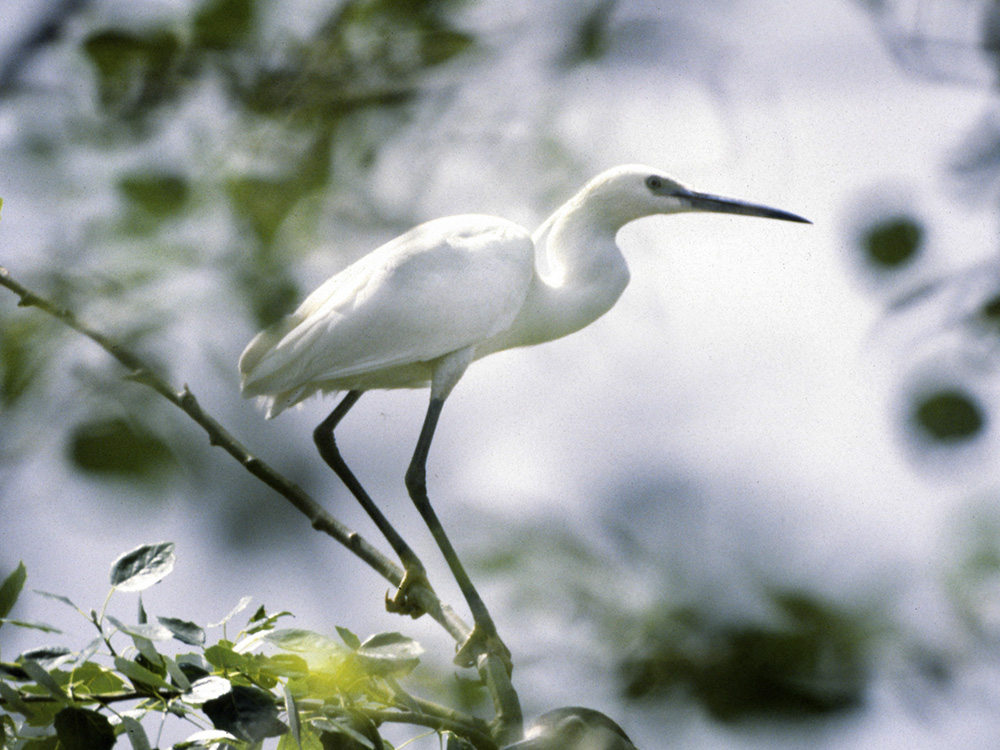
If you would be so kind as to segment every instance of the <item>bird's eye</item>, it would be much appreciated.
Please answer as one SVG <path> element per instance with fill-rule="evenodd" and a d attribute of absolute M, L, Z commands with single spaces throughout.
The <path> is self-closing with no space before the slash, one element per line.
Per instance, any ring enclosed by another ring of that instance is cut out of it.
<path fill-rule="evenodd" d="M 645 182 L 648 188 L 653 191 L 657 191 L 663 188 L 663 180 L 659 177 L 655 175 L 652 175 L 646 178 Z"/>

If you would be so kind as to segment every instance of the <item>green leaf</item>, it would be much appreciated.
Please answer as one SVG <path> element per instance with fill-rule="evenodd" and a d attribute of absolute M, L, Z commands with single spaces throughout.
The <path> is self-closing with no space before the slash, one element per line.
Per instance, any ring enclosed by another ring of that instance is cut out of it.
<path fill-rule="evenodd" d="M 194 17 L 194 32 L 197 45 L 212 50 L 222 50 L 237 46 L 251 33 L 257 16 L 255 0 L 205 0 Z"/>
<path fill-rule="evenodd" d="M 924 231 L 920 224 L 910 216 L 898 216 L 885 219 L 869 228 L 862 239 L 863 248 L 870 264 L 883 269 L 894 269 L 910 263 L 918 254 L 922 245 Z"/>
<path fill-rule="evenodd" d="M 174 552 L 175 545 L 171 542 L 162 542 L 156 544 L 140 546 L 120 556 L 112 565 L 110 576 L 111 585 L 123 591 L 141 591 L 157 583 L 168 575 L 173 569 L 176 558 Z"/>
<path fill-rule="evenodd" d="M 353 650 L 357 650 L 361 645 L 361 639 L 354 633 L 348 629 L 337 625 L 336 629 L 341 638 L 348 647 Z"/>
<path fill-rule="evenodd" d="M 26 569 L 22 561 L 4 580 L 0 587 L 0 618 L 4 618 L 12 609 L 17 600 L 26 580 Z"/>
<path fill-rule="evenodd" d="M 912 418 L 915 425 L 927 436 L 940 443 L 952 444 L 971 439 L 982 431 L 986 422 L 986 416 L 981 406 L 971 394 L 958 388 L 947 388 L 921 395 L 915 402 Z"/>
<path fill-rule="evenodd" d="M 202 709 L 213 723 L 214 727 L 231 733 L 235 736 L 248 742 L 258 742 L 268 737 L 279 736 L 289 731 L 287 726 L 277 719 L 278 711 L 273 695 L 256 687 L 236 685 L 229 693 L 205 703 Z"/>
<path fill-rule="evenodd" d="M 84 40 L 83 51 L 96 72 L 98 93 L 102 107 L 110 114 L 128 119 L 152 114 L 154 106 L 173 99 L 180 89 L 182 79 L 176 74 L 182 51 L 179 37 L 173 31 L 159 31 L 143 35 L 117 30 L 104 30 L 91 35 Z"/>
<path fill-rule="evenodd" d="M 34 682 L 47 691 L 59 702 L 69 702 L 69 699 L 63 689 L 52 675 L 38 663 L 29 659 L 20 662 L 20 666 L 24 671 Z"/>
<path fill-rule="evenodd" d="M 27 629 L 32 629 L 50 633 L 62 633 L 63 631 L 50 624 L 32 621 L 18 620 L 3 618 L 0 622 Z"/>
<path fill-rule="evenodd" d="M 18 660 L 23 661 L 29 660 L 38 663 L 43 669 L 50 670 L 55 668 L 69 661 L 73 658 L 73 654 L 69 648 L 58 646 L 51 647 L 42 647 L 26 651 L 19 655 Z"/>
<path fill-rule="evenodd" d="M 33 592 L 44 597 L 59 601 L 82 613 L 82 611 L 74 602 L 64 595 L 60 595 L 36 589 L 33 589 Z"/>
<path fill-rule="evenodd" d="M 305 677 L 309 672 L 308 663 L 301 657 L 294 654 L 278 654 L 274 655 L 258 657 L 261 672 L 273 677 L 294 679 Z"/>
<path fill-rule="evenodd" d="M 72 672 L 72 689 L 75 696 L 86 695 L 98 695 L 121 691 L 125 686 L 124 681 L 113 671 L 94 662 L 87 661 L 75 668 Z"/>
<path fill-rule="evenodd" d="M 406 676 L 419 664 L 419 657 L 424 651 L 423 647 L 412 639 L 395 632 L 374 635 L 364 641 L 355 653 L 368 673 L 380 676 Z"/>
<path fill-rule="evenodd" d="M 172 633 L 168 628 L 157 624 L 131 625 L 124 623 L 112 616 L 108 615 L 107 620 L 119 630 L 124 633 L 135 638 L 140 638 L 149 641 L 164 641 L 172 638 Z"/>
<path fill-rule="evenodd" d="M 93 710 L 74 707 L 65 707 L 55 716 L 54 725 L 61 750 L 111 750 L 115 743 L 115 735 L 113 727 L 107 717 Z"/>
<path fill-rule="evenodd" d="M 115 657 L 114 663 L 117 670 L 131 681 L 134 687 L 139 691 L 160 689 L 172 691 L 176 689 L 159 675 L 137 663 L 121 657 Z"/>
<path fill-rule="evenodd" d="M 133 206 L 155 219 L 169 218 L 178 214 L 183 210 L 190 192 L 187 180 L 181 175 L 159 172 L 132 173 L 121 179 L 118 186 L 121 192 Z"/>
<path fill-rule="evenodd" d="M 170 617 L 157 617 L 158 622 L 168 629 L 172 633 L 174 638 L 189 645 L 200 646 L 204 644 L 206 639 L 204 630 L 199 626 L 192 622 Z"/>
<path fill-rule="evenodd" d="M 161 480 L 164 474 L 176 467 L 176 460 L 166 443 L 158 436 L 143 427 L 119 418 L 108 418 L 100 417 L 77 425 L 70 434 L 67 448 L 68 456 L 75 468 L 86 473 L 108 478 L 118 478 L 150 482 Z"/>
<path fill-rule="evenodd" d="M 218 627 L 226 623 L 237 614 L 247 607 L 252 600 L 252 596 L 243 596 L 234 608 L 223 618 L 219 622 L 209 623 L 207 627 L 211 628 Z"/>
<path fill-rule="evenodd" d="M 0 696 L 6 704 L 5 709 L 7 711 L 14 710 L 28 718 L 32 717 L 34 712 L 31 708 L 22 698 L 19 692 L 4 681 L 0 679 Z"/>
<path fill-rule="evenodd" d="M 190 689 L 183 696 L 183 700 L 194 705 L 199 705 L 219 697 L 229 692 L 232 688 L 230 681 L 218 676 L 209 676 L 197 680 L 192 684 Z"/>
<path fill-rule="evenodd" d="M 302 653 L 322 653 L 345 654 L 344 646 L 331 638 L 322 634 L 303 629 L 280 629 L 267 634 L 266 639 L 267 641 L 284 650 Z"/>
<path fill-rule="evenodd" d="M 133 718 L 124 714 L 122 717 L 122 724 L 132 746 L 133 750 L 151 750 L 151 746 L 148 738 L 141 724 Z"/>

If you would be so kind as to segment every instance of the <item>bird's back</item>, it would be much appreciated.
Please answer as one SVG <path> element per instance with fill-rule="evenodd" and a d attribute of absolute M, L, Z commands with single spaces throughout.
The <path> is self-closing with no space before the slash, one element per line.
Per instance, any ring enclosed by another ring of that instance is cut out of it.
<path fill-rule="evenodd" d="M 317 391 L 381 388 L 419 387 L 427 384 L 436 358 L 486 340 L 507 328 L 522 305 L 534 270 L 534 248 L 528 231 L 513 223 L 493 216 L 463 215 L 427 222 L 394 239 L 329 279 L 305 299 L 296 311 L 257 336 L 247 347 L 240 360 L 244 397 L 261 396 L 268 398 L 270 417 Z"/>

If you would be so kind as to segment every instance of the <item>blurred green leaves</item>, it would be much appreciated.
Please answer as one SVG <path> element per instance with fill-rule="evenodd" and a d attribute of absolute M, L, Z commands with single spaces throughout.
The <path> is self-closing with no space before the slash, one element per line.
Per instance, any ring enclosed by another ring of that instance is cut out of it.
<path fill-rule="evenodd" d="M 914 428 L 930 439 L 945 444 L 950 444 L 970 440 L 981 433 L 986 423 L 986 415 L 981 405 L 969 392 L 956 388 L 945 388 L 914 396 L 911 418 Z"/>
<path fill-rule="evenodd" d="M 176 462 L 169 448 L 161 438 L 136 422 L 117 417 L 98 417 L 77 425 L 70 433 L 67 448 L 67 454 L 73 466 L 82 472 L 100 477 L 125 479 L 149 483 L 160 480 L 176 467 Z"/>
<path fill-rule="evenodd" d="M 775 614 L 774 622 L 718 622 L 711 611 L 693 607 L 670 609 L 647 624 L 646 631 L 633 653 L 622 662 L 621 671 L 625 695 L 634 699 L 676 694 L 689 695 L 705 707 L 715 718 L 726 722 L 765 717 L 799 719 L 859 707 L 864 699 L 870 668 L 868 657 L 872 644 L 872 619 L 870 613 L 848 611 L 805 592 L 776 590 L 769 595 Z"/>
<path fill-rule="evenodd" d="M 922 247 L 924 232 L 922 225 L 911 216 L 901 215 L 885 218 L 866 228 L 861 239 L 861 247 L 865 258 L 872 267 L 879 269 L 896 270 L 913 261 L 919 256 Z"/>
<path fill-rule="evenodd" d="M 92 33 L 83 42 L 82 51 L 93 68 L 99 103 L 106 113 L 127 122 L 142 120 L 154 114 L 162 104 L 177 100 L 182 82 L 179 72 L 182 50 L 181 42 L 176 33 L 165 29 L 155 29 L 143 34 L 117 29 L 107 29 Z"/>

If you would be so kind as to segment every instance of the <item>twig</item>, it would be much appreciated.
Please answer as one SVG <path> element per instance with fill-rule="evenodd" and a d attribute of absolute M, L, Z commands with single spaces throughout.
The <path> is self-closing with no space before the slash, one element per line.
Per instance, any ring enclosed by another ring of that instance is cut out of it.
<path fill-rule="evenodd" d="M 326 533 L 353 553 L 396 587 L 402 580 L 403 570 L 361 536 L 328 513 L 315 499 L 260 458 L 256 457 L 216 420 L 205 412 L 187 385 L 179 391 L 160 376 L 139 357 L 107 336 L 83 323 L 70 311 L 33 292 L 11 277 L 7 269 L 0 265 L 0 284 L 19 296 L 18 306 L 36 307 L 95 342 L 129 370 L 127 378 L 154 390 L 186 413 L 207 433 L 210 444 L 221 448 L 234 458 L 248 471 L 277 492 L 308 518 L 315 529 Z M 425 610 L 447 630 L 457 642 L 465 641 L 471 629 L 428 588 L 415 586 L 413 593 Z"/>
<path fill-rule="evenodd" d="M 0 284 L 19 296 L 18 306 L 36 307 L 95 342 L 129 370 L 128 378 L 152 389 L 182 410 L 207 433 L 210 444 L 226 451 L 248 471 L 276 491 L 309 519 L 314 529 L 326 533 L 353 553 L 397 588 L 403 580 L 403 570 L 357 533 L 331 515 L 303 489 L 253 454 L 216 420 L 204 411 L 187 384 L 180 391 L 158 374 L 139 357 L 109 337 L 83 323 L 70 311 L 35 293 L 11 277 L 7 269 L 0 265 Z M 518 697 L 510 681 L 506 665 L 479 644 L 471 655 L 491 695 L 497 717 L 495 734 L 503 741 L 520 736 L 521 715 Z M 418 604 L 459 643 L 466 643 L 471 632 L 470 627 L 427 586 L 417 584 L 412 587 L 411 594 Z"/>

